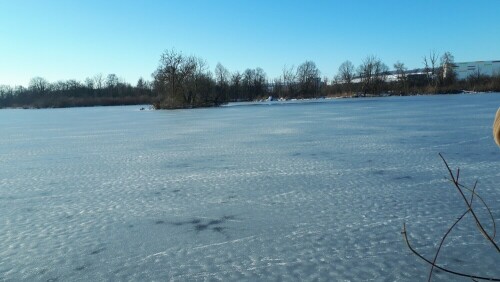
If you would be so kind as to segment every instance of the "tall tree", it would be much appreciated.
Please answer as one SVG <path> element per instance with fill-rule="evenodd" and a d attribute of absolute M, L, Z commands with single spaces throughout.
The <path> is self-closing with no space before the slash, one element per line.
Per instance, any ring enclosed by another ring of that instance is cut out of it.
<path fill-rule="evenodd" d="M 285 65 L 282 70 L 282 73 L 284 88 L 283 90 L 286 96 L 290 97 L 295 95 L 296 78 L 296 73 L 295 68 L 293 65 L 289 67 Z"/>
<path fill-rule="evenodd" d="M 4 99 L 13 95 L 13 90 L 11 86 L 5 85 L 0 85 L 0 98 Z"/>
<path fill-rule="evenodd" d="M 446 51 L 440 58 L 440 65 L 441 65 L 439 73 L 439 77 L 441 84 L 446 85 L 448 85 L 452 83 L 456 80 L 456 74 L 453 69 L 454 65 L 454 56 L 450 53 L 452 52 Z"/>
<path fill-rule="evenodd" d="M 343 91 L 350 92 L 351 92 L 351 89 L 352 81 L 355 75 L 355 68 L 351 61 L 347 60 L 341 64 L 338 69 L 338 76 L 336 79 L 346 86 Z"/>
<path fill-rule="evenodd" d="M 386 78 L 388 72 L 388 68 L 381 60 L 374 56 L 371 55 L 366 57 L 358 68 L 358 75 L 360 76 L 363 92 L 366 94 L 370 93 L 373 94 L 378 94 L 382 90 L 382 86 L 385 84 Z"/>
<path fill-rule="evenodd" d="M 228 70 L 220 63 L 219 62 L 216 66 L 215 70 L 216 90 L 216 94 L 221 97 L 226 97 L 228 100 L 229 82 L 230 78 L 230 74 Z"/>
<path fill-rule="evenodd" d="M 296 75 L 301 93 L 305 97 L 310 97 L 315 95 L 319 93 L 320 85 L 320 72 L 316 65 L 313 61 L 306 61 L 298 66 Z"/>
<path fill-rule="evenodd" d="M 159 65 L 157 69 L 153 74 L 156 92 L 159 93 L 165 107 L 181 107 L 185 102 L 185 97 L 182 91 L 183 85 L 185 81 L 195 70 L 195 63 L 193 58 L 185 57 L 182 53 L 178 52 L 174 49 L 167 50 L 161 55 Z M 160 103 L 156 107 L 163 107 Z"/>
<path fill-rule="evenodd" d="M 406 73 L 407 69 L 404 63 L 397 61 L 393 66 L 396 72 L 397 80 L 397 85 L 399 86 L 399 90 L 400 92 L 407 93 L 407 77 Z"/>
<path fill-rule="evenodd" d="M 437 82 L 437 63 L 439 56 L 434 50 L 430 50 L 429 53 L 428 57 L 426 56 L 423 57 L 424 69 L 425 73 L 426 71 L 427 78 L 430 84 L 435 86 Z"/>
<path fill-rule="evenodd" d="M 243 94 L 246 100 L 250 101 L 255 99 L 256 98 L 255 91 L 256 93 L 255 86 L 255 70 L 253 69 L 246 69 L 243 73 L 242 78 L 242 82 Z"/>
<path fill-rule="evenodd" d="M 357 71 L 360 78 L 363 92 L 366 94 L 372 91 L 372 87 L 374 80 L 374 69 L 377 59 L 375 56 L 371 55 L 365 58 L 359 66 Z"/>
<path fill-rule="evenodd" d="M 111 73 L 110 75 L 109 73 L 106 79 L 106 87 L 109 88 L 113 88 L 117 86 L 119 82 L 119 80 L 116 74 Z"/>
<path fill-rule="evenodd" d="M 267 94 L 267 75 L 263 69 L 259 67 L 258 66 L 255 70 L 254 83 L 255 91 L 255 95 L 262 97 L 263 96 Z"/>
<path fill-rule="evenodd" d="M 164 52 L 161 56 L 159 65 L 157 69 L 153 74 L 154 80 L 154 88 L 160 97 L 159 101 L 154 106 L 158 108 L 184 108 L 206 106 L 215 106 L 227 102 L 227 98 L 217 94 L 215 90 L 215 81 L 206 61 L 201 58 L 193 56 L 184 56 L 183 54 L 172 49 Z"/>
<path fill-rule="evenodd" d="M 49 82 L 45 79 L 41 77 L 35 77 L 30 80 L 28 88 L 32 91 L 37 94 L 42 94 L 42 95 L 48 92 L 50 86 Z"/>
<path fill-rule="evenodd" d="M 100 90 L 102 90 L 104 87 L 104 81 L 105 81 L 102 73 L 97 73 L 99 74 L 94 75 L 93 79 L 94 83 L 95 89 Z"/>
<path fill-rule="evenodd" d="M 237 101 L 241 99 L 241 87 L 243 75 L 238 71 L 234 71 L 236 72 L 232 73 L 230 79 L 231 79 L 230 84 L 230 100 L 233 101 Z"/>
<path fill-rule="evenodd" d="M 144 89 L 146 88 L 146 84 L 147 84 L 145 80 L 141 77 L 140 77 L 137 82 L 136 84 L 136 88 L 140 89 Z"/>
<path fill-rule="evenodd" d="M 224 85 L 229 83 L 230 75 L 229 71 L 220 63 L 219 62 L 216 66 L 215 71 L 215 77 L 217 85 Z"/>
<path fill-rule="evenodd" d="M 199 99 L 203 100 L 203 103 L 208 103 L 211 98 L 212 94 L 212 86 L 211 84 L 213 80 L 207 62 L 203 59 L 198 57 L 190 56 L 191 64 L 192 69 L 188 69 L 189 73 L 187 79 L 187 84 L 188 88 L 187 91 L 184 91 L 184 101 L 192 107 L 197 106 L 195 105 Z"/>
<path fill-rule="evenodd" d="M 85 80 L 85 85 L 89 90 L 93 90 L 95 86 L 95 83 L 93 79 L 89 77 L 88 76 Z"/>

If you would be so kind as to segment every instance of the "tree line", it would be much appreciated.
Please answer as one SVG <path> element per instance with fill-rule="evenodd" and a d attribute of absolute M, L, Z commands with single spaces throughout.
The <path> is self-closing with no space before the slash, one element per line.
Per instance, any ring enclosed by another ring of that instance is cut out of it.
<path fill-rule="evenodd" d="M 171 49 L 166 51 L 160 56 L 159 65 L 152 75 L 152 82 L 140 78 L 134 87 L 112 73 L 106 76 L 98 74 L 81 82 L 74 80 L 60 81 L 52 83 L 40 77 L 32 78 L 27 88 L 23 87 L 0 86 L 0 107 L 28 107 L 33 108 L 114 105 L 149 104 L 158 109 L 190 108 L 218 106 L 225 103 L 235 101 L 252 101 L 272 97 L 276 99 L 289 99 L 316 98 L 330 96 L 362 96 L 388 94 L 393 95 L 448 93 L 457 93 L 463 90 L 478 91 L 500 91 L 500 75 L 489 77 L 478 72 L 474 73 L 464 80 L 458 80 L 453 70 L 454 58 L 450 51 L 440 55 L 433 51 L 423 57 L 423 68 L 411 71 L 400 61 L 394 63 L 392 72 L 387 65 L 374 55 L 367 56 L 357 68 L 351 61 L 347 60 L 340 65 L 336 74 L 331 80 L 326 77 L 321 78 L 321 72 L 313 61 L 308 60 L 297 66 L 284 66 L 279 77 L 270 80 L 262 68 L 248 68 L 242 72 L 238 71 L 231 72 L 220 63 L 211 71 L 204 59 Z"/>
<path fill-rule="evenodd" d="M 143 104 L 149 104 L 154 97 L 152 83 L 140 78 L 135 86 L 133 86 L 121 79 L 115 74 L 110 74 L 106 76 L 97 73 L 95 76 L 87 78 L 83 83 L 79 81 L 75 80 L 60 81 L 52 83 L 41 77 L 35 77 L 31 79 L 27 88 L 22 86 L 11 87 L 4 85 L 0 85 L 0 107 L 45 108 L 77 107 L 92 106 L 124 105 Z"/>
<path fill-rule="evenodd" d="M 321 78 L 321 72 L 313 61 L 306 61 L 298 66 L 283 67 L 282 73 L 279 77 L 269 80 L 262 68 L 247 69 L 243 72 L 236 71 L 232 73 L 218 62 L 213 75 L 203 59 L 193 56 L 185 56 L 180 52 L 173 50 L 167 50 L 162 54 L 158 68 L 153 75 L 154 81 L 154 91 L 157 95 L 157 99 L 154 104 L 155 108 L 186 108 L 210 106 L 216 106 L 229 101 L 251 101 L 259 99 L 264 99 L 270 96 L 277 99 L 314 98 L 329 96 L 361 96 L 386 94 L 393 95 L 429 94 L 446 93 L 458 93 L 464 90 L 479 91 L 500 91 L 500 75 L 489 77 L 479 73 L 471 75 L 466 80 L 458 80 L 453 70 L 454 58 L 450 52 L 445 52 L 440 56 L 434 51 L 423 57 L 423 69 L 409 70 L 400 60 L 392 65 L 394 70 L 390 71 L 388 66 L 378 58 L 372 55 L 366 57 L 357 68 L 348 60 L 340 65 L 337 73 L 330 82 L 327 77 Z"/>

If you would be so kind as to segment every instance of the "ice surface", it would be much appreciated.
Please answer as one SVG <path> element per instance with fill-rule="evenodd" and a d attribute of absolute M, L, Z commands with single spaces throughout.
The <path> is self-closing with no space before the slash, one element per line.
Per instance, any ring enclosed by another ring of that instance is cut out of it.
<path fill-rule="evenodd" d="M 469 184 L 479 177 L 479 190 L 498 220 L 500 216 L 500 153 L 491 136 L 491 125 L 500 100 L 500 94 L 466 95 L 333 100 L 314 103 L 232 104 L 221 108 L 166 111 L 138 111 L 139 106 L 35 110 L 0 110 L 0 280 L 63 281 L 134 280 L 212 281 L 261 280 L 378 281 L 410 281 L 427 279 L 428 267 L 408 252 L 400 234 L 403 222 L 407 222 L 412 241 L 419 251 L 431 258 L 441 236 L 465 208 L 445 178 L 446 170 L 436 153 L 443 152 L 451 165 L 462 169 L 461 178 Z M 498 254 L 492 251 L 470 221 L 465 221 L 448 241 L 438 261 L 450 267 L 499 277 Z M 437 273 L 435 281 L 449 281 L 451 277 Z"/>

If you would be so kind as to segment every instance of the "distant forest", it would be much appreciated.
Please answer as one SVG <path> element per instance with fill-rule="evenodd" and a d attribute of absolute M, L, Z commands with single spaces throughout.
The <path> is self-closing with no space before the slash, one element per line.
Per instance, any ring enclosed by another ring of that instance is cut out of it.
<path fill-rule="evenodd" d="M 230 72 L 219 62 L 212 73 L 204 59 L 194 56 L 187 56 L 173 49 L 166 51 L 161 55 L 158 68 L 153 72 L 151 81 L 140 78 L 134 86 L 124 81 L 114 74 L 105 75 L 99 74 L 88 78 L 83 82 L 71 80 L 52 83 L 41 77 L 32 78 L 27 88 L 22 86 L 15 87 L 0 85 L 0 108 L 14 107 L 19 108 L 48 108 L 148 104 L 157 109 L 191 108 L 216 106 L 235 101 L 253 101 L 273 97 L 273 99 L 295 99 L 345 96 L 349 97 L 387 95 L 405 95 L 446 93 L 500 91 L 500 75 L 486 76 L 479 73 L 472 74 L 464 80 L 458 80 L 454 72 L 450 71 L 454 61 L 453 54 L 446 52 L 440 56 L 433 51 L 423 58 L 423 68 L 416 70 L 408 70 L 402 62 L 393 63 L 393 70 L 375 56 L 367 56 L 357 68 L 349 61 L 343 62 L 338 68 L 337 74 L 331 79 L 322 76 L 314 61 L 306 61 L 298 66 L 284 67 L 280 76 L 270 80 L 262 68 L 248 69 L 242 72 Z"/>

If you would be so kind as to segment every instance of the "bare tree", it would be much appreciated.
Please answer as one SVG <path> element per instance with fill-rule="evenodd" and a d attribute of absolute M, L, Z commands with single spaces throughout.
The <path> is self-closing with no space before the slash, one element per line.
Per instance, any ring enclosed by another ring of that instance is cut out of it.
<path fill-rule="evenodd" d="M 440 58 L 440 65 L 441 65 L 439 73 L 439 77 L 441 84 L 448 85 L 454 82 L 456 78 L 456 74 L 453 69 L 454 65 L 454 56 L 450 53 L 452 52 L 446 51 Z"/>
<path fill-rule="evenodd" d="M 398 83 L 400 87 L 400 91 L 407 93 L 407 77 L 406 73 L 407 69 L 404 63 L 397 61 L 393 66 L 396 72 L 397 79 L 397 83 Z"/>
<path fill-rule="evenodd" d="M 94 75 L 93 79 L 94 83 L 95 89 L 100 90 L 104 88 L 104 78 L 102 73 L 97 73 L 99 74 Z"/>
<path fill-rule="evenodd" d="M 13 95 L 14 91 L 12 87 L 7 85 L 0 85 L 0 98 L 4 98 L 9 97 Z"/>
<path fill-rule="evenodd" d="M 360 76 L 362 87 L 364 93 L 378 94 L 382 89 L 382 87 L 385 83 L 388 71 L 388 67 L 381 60 L 374 56 L 372 55 L 366 57 L 358 68 L 358 75 Z"/>
<path fill-rule="evenodd" d="M 230 86 L 231 100 L 238 100 L 240 97 L 241 93 L 242 75 L 239 71 L 235 71 L 235 72 L 231 74 L 230 81 Z"/>
<path fill-rule="evenodd" d="M 45 94 L 49 89 L 50 84 L 49 83 L 47 80 L 41 77 L 35 77 L 30 80 L 28 88 L 35 93 L 40 94 Z"/>
<path fill-rule="evenodd" d="M 221 104 L 227 101 L 227 96 L 216 91 L 216 83 L 212 72 L 210 72 L 208 64 L 204 59 L 194 56 L 184 56 L 183 54 L 172 49 L 173 50 L 167 50 L 162 54 L 158 68 L 153 74 L 154 80 L 154 88 L 161 98 L 153 106 L 157 108 L 188 108 L 193 107 L 216 106 Z M 223 72 L 224 80 L 228 80 L 228 72 L 222 71 L 222 66 L 220 66 L 217 72 L 219 75 L 219 70 Z"/>
<path fill-rule="evenodd" d="M 83 85 L 78 81 L 74 79 L 69 79 L 71 80 L 67 80 L 66 83 L 69 90 L 74 91 L 78 90 L 79 89 L 83 88 Z"/>
<path fill-rule="evenodd" d="M 343 84 L 344 88 L 343 86 L 345 92 L 351 92 L 352 79 L 353 81 L 355 74 L 355 68 L 351 61 L 347 60 L 346 60 L 339 66 L 338 71 L 337 77 L 335 79 L 337 82 Z"/>
<path fill-rule="evenodd" d="M 442 66 L 448 64 L 453 64 L 454 62 L 454 56 L 450 53 L 452 52 L 446 51 L 440 58 L 440 63 Z"/>
<path fill-rule="evenodd" d="M 85 85 L 88 89 L 93 90 L 94 88 L 94 80 L 92 78 L 88 77 L 85 80 Z"/>
<path fill-rule="evenodd" d="M 430 81 L 430 69 L 428 60 L 426 56 L 423 57 L 424 71 L 425 75 L 428 81 Z"/>
<path fill-rule="evenodd" d="M 300 65 L 297 69 L 296 75 L 300 90 L 302 95 L 307 96 L 313 96 L 319 92 L 320 86 L 320 72 L 316 65 L 313 61 L 306 61 Z"/>
<path fill-rule="evenodd" d="M 255 87 L 254 83 L 255 79 L 254 80 L 255 74 L 255 70 L 253 69 L 247 69 L 243 72 L 242 77 L 242 86 L 244 93 L 245 99 L 248 100 L 254 100 L 255 98 Z"/>
<path fill-rule="evenodd" d="M 211 100 L 211 92 L 212 88 L 210 84 L 213 82 L 212 74 L 209 70 L 208 63 L 204 59 L 197 57 L 191 56 L 189 58 L 192 65 L 187 70 L 191 73 L 188 76 L 188 91 L 184 91 L 184 102 L 190 105 L 191 107 L 194 106 L 199 96 L 200 99 L 206 104 Z"/>
<path fill-rule="evenodd" d="M 285 96 L 284 89 L 284 84 L 281 76 L 277 78 L 274 78 L 272 81 L 272 90 L 273 96 L 279 97 L 281 98 Z"/>
<path fill-rule="evenodd" d="M 404 63 L 397 61 L 393 66 L 396 71 L 396 73 L 398 81 L 404 81 L 406 78 L 406 73 L 407 69 Z"/>
<path fill-rule="evenodd" d="M 267 83 L 267 75 L 263 69 L 259 67 L 258 66 L 255 70 L 254 85 L 256 90 L 256 94 L 259 96 L 265 95 L 267 91 L 266 87 Z"/>
<path fill-rule="evenodd" d="M 285 65 L 282 70 L 282 73 L 284 88 L 285 95 L 288 96 L 294 95 L 295 91 L 296 77 L 295 67 L 293 65 L 289 67 Z"/>
<path fill-rule="evenodd" d="M 431 50 L 429 54 L 429 58 L 431 70 L 431 72 L 433 76 L 436 75 L 436 71 L 438 58 L 440 56 L 435 52 L 437 51 Z"/>
<path fill-rule="evenodd" d="M 64 81 L 60 80 L 52 84 L 52 86 L 51 87 L 53 91 L 69 91 L 67 83 Z"/>
<path fill-rule="evenodd" d="M 137 82 L 136 87 L 136 88 L 141 89 L 145 89 L 147 86 L 147 82 L 141 77 L 140 77 Z"/>
<path fill-rule="evenodd" d="M 324 76 L 322 80 L 322 84 L 324 85 L 328 85 L 329 83 L 329 78 L 326 76 Z"/>
<path fill-rule="evenodd" d="M 246 69 L 242 76 L 242 86 L 244 94 L 246 100 L 253 100 L 266 94 L 267 75 L 262 68 L 258 68 L 254 69 Z"/>
<path fill-rule="evenodd" d="M 179 95 L 182 97 L 181 102 L 184 106 L 188 105 L 192 106 L 196 97 L 198 91 L 198 87 L 197 80 L 203 71 L 208 68 L 206 62 L 193 56 L 186 56 L 183 60 L 184 62 L 179 70 L 179 74 L 178 78 L 180 78 L 177 84 L 180 89 Z"/>
<path fill-rule="evenodd" d="M 389 69 L 387 65 L 380 60 L 378 59 L 375 63 L 374 73 L 375 77 L 375 83 L 374 87 L 375 93 L 379 93 L 383 90 L 383 86 L 386 82 Z"/>
<path fill-rule="evenodd" d="M 436 52 L 437 51 L 431 50 L 433 51 L 429 51 L 429 56 L 424 56 L 423 61 L 424 65 L 424 69 L 426 73 L 429 83 L 434 85 L 434 87 L 436 82 L 437 68 L 437 63 L 439 56 Z"/>
<path fill-rule="evenodd" d="M 119 80 L 116 74 L 108 74 L 108 76 L 106 78 L 106 87 L 109 88 L 113 88 L 117 86 L 119 82 Z"/>
<path fill-rule="evenodd" d="M 339 66 L 338 71 L 339 77 L 342 83 L 351 84 L 353 79 L 355 75 L 355 68 L 351 61 L 348 60 L 344 62 Z"/>
<path fill-rule="evenodd" d="M 155 83 L 155 87 L 157 91 L 160 95 L 165 96 L 164 99 L 169 100 L 170 103 L 177 99 L 178 86 L 180 69 L 184 61 L 184 58 L 182 54 L 178 53 L 173 49 L 171 50 L 166 50 L 161 56 L 160 60 L 160 64 L 156 71 L 153 74 L 154 79 Z"/>
<path fill-rule="evenodd" d="M 357 71 L 359 76 L 361 80 L 362 88 L 365 95 L 369 92 L 374 80 L 374 67 L 376 60 L 377 60 L 375 56 L 371 55 L 365 58 L 359 66 Z"/>
<path fill-rule="evenodd" d="M 228 70 L 220 63 L 219 62 L 216 66 L 215 71 L 215 77 L 217 85 L 222 86 L 226 86 L 229 84 L 230 74 Z"/>
<path fill-rule="evenodd" d="M 188 77 L 194 73 L 196 68 L 196 60 L 192 57 L 187 57 L 173 49 L 169 50 L 166 50 L 161 56 L 159 65 L 157 69 L 153 74 L 156 91 L 162 96 L 165 107 L 181 107 L 186 101 L 186 97 L 183 92 L 185 86 L 184 82 L 188 79 Z M 160 107 L 164 107 L 161 105 L 154 105 Z"/>
<path fill-rule="evenodd" d="M 341 84 L 342 82 L 341 75 L 338 73 L 334 75 L 331 81 L 333 85 L 334 84 Z"/>

